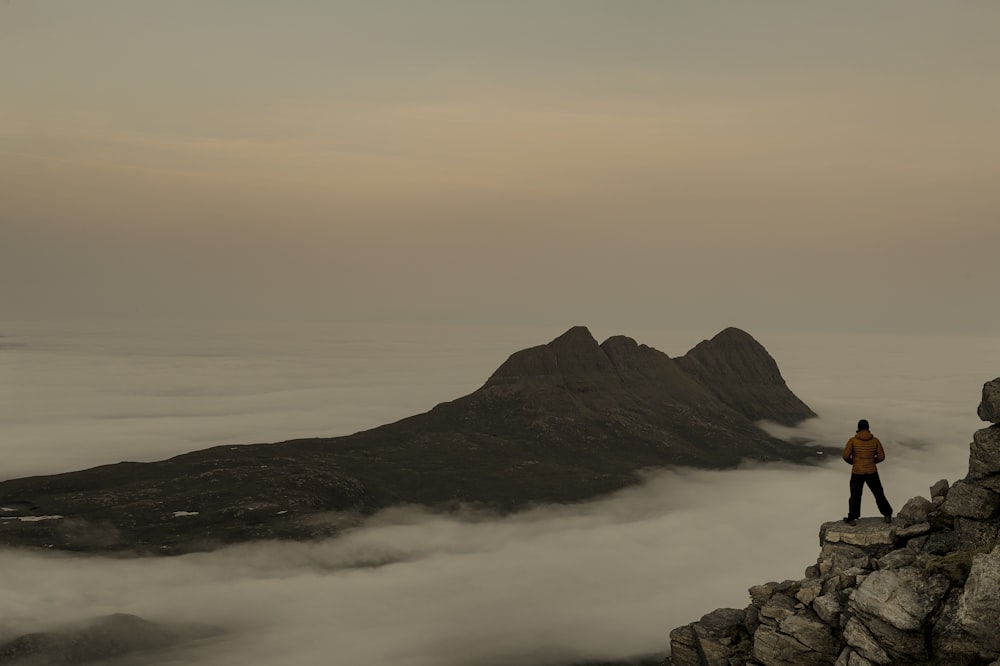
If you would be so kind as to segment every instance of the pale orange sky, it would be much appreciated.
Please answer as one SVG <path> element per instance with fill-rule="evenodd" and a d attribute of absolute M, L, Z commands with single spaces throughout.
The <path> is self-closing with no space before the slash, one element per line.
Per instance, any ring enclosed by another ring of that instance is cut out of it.
<path fill-rule="evenodd" d="M 141 2 L 9 0 L 0 4 L 0 311 L 4 318 L 291 318 L 437 322 L 589 324 L 614 327 L 759 328 L 834 330 L 870 326 L 889 331 L 994 334 L 1000 327 L 993 296 L 1000 273 L 993 252 L 1000 244 L 1000 87 L 998 83 L 1000 4 L 984 2 L 588 2 Z"/>

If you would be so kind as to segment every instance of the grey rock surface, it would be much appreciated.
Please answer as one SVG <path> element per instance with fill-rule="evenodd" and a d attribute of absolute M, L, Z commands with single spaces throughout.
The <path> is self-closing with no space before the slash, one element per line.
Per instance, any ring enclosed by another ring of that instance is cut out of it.
<path fill-rule="evenodd" d="M 698 651 L 698 640 L 692 623 L 675 629 L 670 632 L 671 665 L 676 666 L 701 666 L 703 662 Z"/>
<path fill-rule="evenodd" d="M 903 631 L 920 631 L 928 615 L 940 602 L 949 588 L 949 581 L 942 576 L 925 577 L 922 571 L 909 567 L 897 569 L 876 571 L 869 575 L 850 597 L 849 608 L 862 616 L 875 617 Z"/>
<path fill-rule="evenodd" d="M 821 545 L 825 543 L 836 544 L 836 543 L 847 544 L 862 547 L 868 552 L 872 552 L 872 547 L 885 548 L 887 553 L 895 543 L 895 524 L 885 524 L 881 518 L 861 518 L 854 527 L 842 521 L 835 521 L 824 523 L 821 527 L 820 533 Z"/>
<path fill-rule="evenodd" d="M 753 656 L 755 660 L 766 666 L 808 666 L 833 663 L 839 647 L 828 625 L 817 618 L 814 619 L 797 615 L 790 615 L 777 626 L 761 625 L 754 635 Z"/>
<path fill-rule="evenodd" d="M 669 635 L 670 640 L 671 662 L 672 666 L 701 666 L 702 662 L 697 649 L 697 637 L 695 633 L 693 623 L 673 629 Z"/>
<path fill-rule="evenodd" d="M 1000 426 L 994 426 L 976 431 L 970 449 L 970 457 L 968 479 L 976 482 L 995 491 L 1000 491 Z"/>
<path fill-rule="evenodd" d="M 948 495 L 941 509 L 952 516 L 985 520 L 994 515 L 1000 507 L 1000 494 L 979 485 L 962 480 L 955 483 L 949 491 Z"/>
<path fill-rule="evenodd" d="M 982 394 L 982 399 L 977 411 L 978 416 L 983 420 L 994 423 L 1000 422 L 1000 378 L 984 383 Z"/>
<path fill-rule="evenodd" d="M 922 522 L 901 528 L 896 531 L 896 535 L 897 539 L 909 539 L 923 535 L 932 530 L 930 523 L 926 522 Z"/>
<path fill-rule="evenodd" d="M 919 523 L 926 522 L 929 513 L 933 508 L 933 503 L 929 500 L 918 496 L 910 499 L 904 505 L 897 513 L 897 519 L 907 526 Z"/>
<path fill-rule="evenodd" d="M 846 643 L 865 659 L 872 663 L 882 665 L 889 664 L 893 661 L 886 651 L 858 618 L 851 617 L 844 628 L 843 637 Z"/>
<path fill-rule="evenodd" d="M 901 548 L 893 551 L 878 559 L 877 566 L 879 570 L 898 569 L 912 565 L 917 558 L 918 555 L 916 551 L 908 548 Z"/>
<path fill-rule="evenodd" d="M 842 592 L 833 592 L 833 593 L 822 595 L 816 598 L 813 602 L 812 607 L 817 616 L 832 627 L 839 628 L 841 614 L 846 607 L 847 596 Z"/>
<path fill-rule="evenodd" d="M 932 485 L 929 490 L 932 499 L 936 497 L 942 497 L 946 495 L 950 486 L 948 480 L 942 479 Z"/>
<path fill-rule="evenodd" d="M 967 580 L 956 611 L 956 621 L 965 633 L 973 639 L 978 646 L 978 655 L 993 659 L 1000 658 L 1000 546 L 996 546 L 989 554 L 977 555 L 973 559 L 971 572 Z"/>

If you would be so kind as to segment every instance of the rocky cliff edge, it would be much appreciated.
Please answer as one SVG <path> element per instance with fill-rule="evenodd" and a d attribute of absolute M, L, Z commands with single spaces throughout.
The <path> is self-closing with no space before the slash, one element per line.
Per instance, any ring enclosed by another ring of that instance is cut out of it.
<path fill-rule="evenodd" d="M 985 384 L 978 414 L 992 425 L 974 433 L 967 477 L 952 484 L 943 479 L 930 487 L 930 498 L 916 497 L 908 501 L 890 525 L 880 519 L 862 519 L 854 527 L 841 521 L 825 523 L 819 528 L 820 553 L 816 563 L 807 568 L 803 579 L 767 583 L 749 588 L 750 603 L 745 609 L 718 609 L 670 633 L 671 656 L 664 663 L 676 666 L 722 666 L 750 664 L 769 666 L 833 665 L 858 666 L 909 664 L 1000 665 L 1000 391 L 1000 378 Z"/>

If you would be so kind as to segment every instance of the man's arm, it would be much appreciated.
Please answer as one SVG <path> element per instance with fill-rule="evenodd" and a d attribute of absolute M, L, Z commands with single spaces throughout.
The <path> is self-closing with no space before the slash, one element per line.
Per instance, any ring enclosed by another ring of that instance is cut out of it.
<path fill-rule="evenodd" d="M 885 460 L 885 455 L 883 447 L 880 440 L 876 439 L 876 445 L 875 460 L 876 464 L 881 462 Z"/>
<path fill-rule="evenodd" d="M 853 459 L 854 449 L 853 445 L 854 441 L 852 437 L 852 439 L 848 441 L 842 453 L 842 457 L 845 462 L 849 464 L 853 464 Z"/>

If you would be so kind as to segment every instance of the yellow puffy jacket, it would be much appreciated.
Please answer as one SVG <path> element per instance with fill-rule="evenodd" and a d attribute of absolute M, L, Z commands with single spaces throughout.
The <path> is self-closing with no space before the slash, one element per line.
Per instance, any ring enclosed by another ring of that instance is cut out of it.
<path fill-rule="evenodd" d="M 867 430 L 861 430 L 846 443 L 842 456 L 846 463 L 852 464 L 852 474 L 868 474 L 877 473 L 876 464 L 882 462 L 886 457 L 880 440 Z"/>

